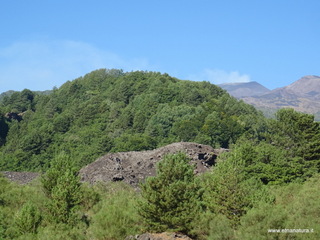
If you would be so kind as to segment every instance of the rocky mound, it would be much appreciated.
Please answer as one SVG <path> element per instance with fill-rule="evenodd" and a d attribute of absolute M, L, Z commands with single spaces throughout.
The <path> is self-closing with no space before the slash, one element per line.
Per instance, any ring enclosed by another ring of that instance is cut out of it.
<path fill-rule="evenodd" d="M 31 172 L 12 172 L 6 171 L 4 172 L 0 172 L 3 176 L 9 179 L 10 181 L 15 182 L 21 184 L 25 184 L 29 183 L 39 176 L 40 175 L 39 173 Z"/>
<path fill-rule="evenodd" d="M 82 180 L 91 183 L 117 181 L 123 181 L 130 184 L 135 187 L 147 177 L 156 175 L 156 163 L 162 159 L 167 154 L 172 154 L 180 152 L 184 152 L 191 158 L 191 164 L 196 165 L 196 173 L 202 173 L 208 170 L 210 166 L 214 165 L 216 156 L 227 149 L 214 149 L 209 146 L 195 143 L 183 142 L 178 142 L 153 150 L 137 152 L 136 151 L 128 152 L 109 153 L 90 164 L 80 170 L 80 175 Z"/>
<path fill-rule="evenodd" d="M 176 233 L 169 233 L 165 232 L 163 233 L 146 233 L 141 235 L 131 236 L 128 237 L 124 240 L 193 240 L 190 238 L 182 234 Z"/>

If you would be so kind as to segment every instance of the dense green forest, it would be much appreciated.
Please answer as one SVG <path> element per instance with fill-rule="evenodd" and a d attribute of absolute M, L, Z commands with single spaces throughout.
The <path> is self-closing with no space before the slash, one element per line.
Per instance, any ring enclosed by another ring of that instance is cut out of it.
<path fill-rule="evenodd" d="M 41 171 L 47 169 L 52 158 L 57 152 L 65 151 L 77 161 L 78 166 L 84 166 L 107 152 L 152 149 L 170 143 L 178 141 L 193 141 L 218 146 L 227 147 L 245 133 L 252 130 L 258 119 L 263 117 L 254 108 L 229 96 L 226 92 L 214 85 L 207 82 L 195 82 L 179 80 L 168 75 L 154 72 L 135 72 L 125 73 L 120 70 L 108 70 L 102 69 L 90 73 L 71 82 L 67 82 L 58 89 L 54 89 L 51 94 L 38 94 L 26 89 L 20 92 L 15 92 L 2 99 L 1 114 L 1 127 L 0 170 L 22 170 Z M 5 117 L 7 113 L 11 113 L 11 118 Z"/>
<path fill-rule="evenodd" d="M 320 124 L 314 121 L 314 116 L 287 109 L 278 110 L 275 119 L 268 119 L 251 106 L 230 96 L 222 89 L 207 82 L 196 82 L 179 80 L 168 75 L 155 72 L 125 72 L 114 69 L 99 69 L 43 94 L 26 89 L 20 92 L 13 92 L 2 97 L 0 111 L 0 171 L 38 171 L 43 173 L 41 178 L 29 185 L 22 186 L 9 182 L 0 175 L 0 239 L 123 239 L 127 236 L 147 232 L 178 231 L 198 239 L 320 239 L 320 192 L 318 187 L 320 182 Z M 167 156 L 157 165 L 157 176 L 148 178 L 140 187 L 141 191 L 135 191 L 128 186 L 120 183 L 100 184 L 90 186 L 80 182 L 77 172 L 83 166 L 108 152 L 152 149 L 177 141 L 191 141 L 231 149 L 218 157 L 216 165 L 206 174 L 195 176 L 188 159 L 183 153 Z"/>

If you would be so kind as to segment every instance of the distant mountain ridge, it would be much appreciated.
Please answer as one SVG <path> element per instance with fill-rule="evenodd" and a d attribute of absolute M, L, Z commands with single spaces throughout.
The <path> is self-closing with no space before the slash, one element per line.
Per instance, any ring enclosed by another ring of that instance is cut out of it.
<path fill-rule="evenodd" d="M 306 76 L 284 88 L 286 91 L 290 91 L 297 95 L 302 96 L 300 97 L 305 97 L 319 100 L 320 98 L 320 77 L 318 76 Z"/>
<path fill-rule="evenodd" d="M 275 89 L 271 91 L 265 91 L 262 95 L 260 89 L 263 89 L 262 85 L 258 83 L 252 82 L 252 84 L 247 83 L 237 84 L 232 84 L 218 85 L 229 92 L 229 94 L 233 96 L 243 100 L 247 103 L 251 104 L 258 108 L 263 108 L 278 109 L 287 107 L 295 109 L 295 110 L 312 114 L 316 114 L 320 112 L 320 77 L 313 75 L 309 75 L 303 77 L 300 79 L 287 86 Z M 258 88 L 252 87 L 246 92 L 243 90 L 248 86 L 262 86 Z M 237 94 L 240 93 L 246 93 L 246 97 L 244 94 Z M 229 86 L 233 86 L 232 88 Z"/>
<path fill-rule="evenodd" d="M 253 81 L 254 82 L 234 83 L 228 83 L 217 85 L 220 87 L 225 90 L 229 92 L 229 94 L 237 98 L 252 96 L 258 96 L 269 93 L 272 90 L 270 90 L 257 82 Z"/>

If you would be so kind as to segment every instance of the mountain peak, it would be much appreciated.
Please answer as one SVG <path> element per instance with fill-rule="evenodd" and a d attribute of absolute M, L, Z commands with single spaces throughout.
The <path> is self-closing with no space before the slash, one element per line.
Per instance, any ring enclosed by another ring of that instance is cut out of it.
<path fill-rule="evenodd" d="M 310 94 L 314 95 L 315 93 L 320 94 L 320 77 L 318 76 L 312 75 L 308 75 L 303 77 L 291 84 L 283 88 L 294 93 L 298 95 L 310 95 Z"/>
<path fill-rule="evenodd" d="M 244 96 L 239 98 L 243 99 L 247 103 L 254 105 L 259 108 L 266 109 L 264 108 L 275 109 L 284 108 L 286 107 L 293 108 L 298 111 L 316 114 L 319 112 L 320 106 L 320 77 L 313 75 L 308 75 L 303 77 L 289 85 L 284 87 L 275 89 L 264 94 L 257 96 Z"/>
<path fill-rule="evenodd" d="M 257 82 L 253 81 L 252 82 L 234 83 L 228 83 L 217 85 L 219 86 L 225 90 L 229 92 L 229 94 L 237 98 L 245 97 L 250 96 L 259 96 L 265 94 L 266 94 L 271 91 L 270 90 Z"/>

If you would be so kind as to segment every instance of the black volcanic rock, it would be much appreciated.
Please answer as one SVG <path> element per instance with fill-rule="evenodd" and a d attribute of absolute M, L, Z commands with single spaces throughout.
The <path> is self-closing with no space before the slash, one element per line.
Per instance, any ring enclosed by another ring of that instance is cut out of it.
<path fill-rule="evenodd" d="M 82 181 L 91 183 L 102 182 L 107 182 L 122 181 L 130 184 L 136 188 L 141 181 L 142 183 L 147 176 L 155 176 L 156 172 L 156 164 L 167 154 L 172 154 L 180 152 L 184 152 L 191 159 L 189 164 L 193 164 L 196 166 L 195 173 L 202 173 L 208 170 L 215 162 L 216 156 L 227 149 L 214 149 L 209 146 L 195 143 L 185 142 L 178 142 L 153 150 L 136 152 L 138 151 L 111 153 L 109 153 L 90 164 L 80 170 L 80 174 Z"/>
<path fill-rule="evenodd" d="M 16 172 L 2 171 L 4 172 L 0 172 L 0 174 L 1 174 L 8 179 L 13 182 L 15 182 L 21 184 L 27 184 L 31 182 L 35 179 L 39 177 L 40 175 L 40 173 L 30 172 Z"/>
<path fill-rule="evenodd" d="M 180 233 L 164 232 L 162 233 L 145 233 L 141 235 L 131 236 L 126 237 L 125 240 L 193 240 L 187 236 Z"/>
<path fill-rule="evenodd" d="M 223 89 L 225 90 L 231 95 L 237 98 L 252 96 L 260 96 L 264 94 L 266 94 L 270 92 L 270 90 L 257 82 L 247 82 L 243 83 L 229 83 L 217 85 L 219 86 Z"/>

